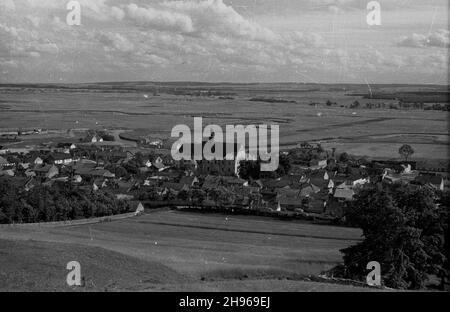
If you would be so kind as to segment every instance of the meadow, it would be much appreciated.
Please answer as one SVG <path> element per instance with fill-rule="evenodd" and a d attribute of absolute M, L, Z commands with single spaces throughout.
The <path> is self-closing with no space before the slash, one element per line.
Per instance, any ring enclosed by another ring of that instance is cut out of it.
<path fill-rule="evenodd" d="M 286 149 L 304 141 L 323 142 L 328 147 L 336 147 L 338 152 L 350 151 L 356 155 L 389 158 L 398 158 L 398 148 L 405 143 L 411 143 L 416 151 L 414 157 L 448 159 L 448 112 L 416 109 L 388 109 L 389 105 L 398 101 L 394 99 L 369 99 L 364 96 L 369 92 L 390 94 L 394 92 L 439 93 L 446 92 L 448 86 L 397 86 L 274 84 L 246 84 L 146 83 L 139 82 L 69 85 L 21 85 L 17 86 L 5 85 L 0 86 L 0 129 L 27 127 L 64 130 L 93 128 L 122 129 L 135 131 L 136 135 L 147 135 L 170 139 L 170 131 L 176 124 L 186 124 L 192 127 L 194 117 L 203 117 L 203 124 L 217 124 L 223 127 L 228 124 L 278 124 L 280 128 L 280 145 Z M 385 108 L 369 109 L 364 107 L 366 103 L 385 103 Z M 360 108 L 349 108 L 355 100 L 361 104 Z M 440 136 L 439 140 L 432 139 L 429 135 Z M 325 103 L 329 100 L 333 102 L 330 106 Z M 386 136 L 391 137 L 386 143 Z"/>
<path fill-rule="evenodd" d="M 65 265 L 72 260 L 79 261 L 84 272 L 87 285 L 84 290 L 260 290 L 272 291 L 293 290 L 356 290 L 361 289 L 353 286 L 313 282 L 304 278 L 309 275 L 317 275 L 341 262 L 342 258 L 339 250 L 357 242 L 361 237 L 361 231 L 357 229 L 317 225 L 296 221 L 290 222 L 267 218 L 218 214 L 202 214 L 164 210 L 145 214 L 139 217 L 97 224 L 48 228 L 38 227 L 5 227 L 0 229 L 0 290 L 71 290 L 65 284 Z"/>

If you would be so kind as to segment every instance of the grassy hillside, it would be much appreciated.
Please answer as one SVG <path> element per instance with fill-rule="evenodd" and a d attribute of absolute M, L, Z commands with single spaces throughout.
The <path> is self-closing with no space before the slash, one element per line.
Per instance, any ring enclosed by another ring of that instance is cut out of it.
<path fill-rule="evenodd" d="M 317 275 L 341 262 L 342 258 L 339 250 L 356 242 L 360 237 L 360 230 L 354 229 L 316 225 L 292 221 L 282 221 L 268 218 L 214 214 L 205 215 L 196 213 L 161 211 L 129 219 L 91 225 L 51 228 L 0 228 L 2 238 L 15 241 L 0 240 L 0 280 L 0 290 L 67 290 L 65 283 L 67 262 L 74 260 L 79 261 L 86 276 L 86 290 L 221 290 L 269 290 L 316 289 L 319 284 L 303 279 L 308 275 Z M 329 290 L 340 287 L 332 285 Z"/>
<path fill-rule="evenodd" d="M 173 270 L 159 263 L 145 261 L 101 248 L 70 244 L 59 243 L 39 242 L 30 240 L 22 241 L 0 240 L 0 291 L 72 291 L 76 290 L 87 291 L 103 291 L 126 290 L 151 288 L 164 283 L 181 283 L 187 279 Z M 69 287 L 66 283 L 66 277 L 68 273 L 66 266 L 69 261 L 78 261 L 81 266 L 81 273 L 85 280 L 85 287 Z"/>

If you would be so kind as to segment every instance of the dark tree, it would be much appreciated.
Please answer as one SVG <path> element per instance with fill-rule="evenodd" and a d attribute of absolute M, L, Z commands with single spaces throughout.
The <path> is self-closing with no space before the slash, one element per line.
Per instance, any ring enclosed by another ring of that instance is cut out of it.
<path fill-rule="evenodd" d="M 406 162 L 408 159 L 414 152 L 413 148 L 409 145 L 408 144 L 404 144 L 399 148 L 399 152 L 400 156 L 404 157 Z"/>
<path fill-rule="evenodd" d="M 344 163 L 348 162 L 350 158 L 348 154 L 345 152 L 344 152 L 340 154 L 339 157 L 339 162 L 343 162 Z"/>
<path fill-rule="evenodd" d="M 240 161 L 238 170 L 239 174 L 240 177 L 247 180 L 251 178 L 254 179 L 259 179 L 260 177 L 260 161 L 244 160 Z"/>
<path fill-rule="evenodd" d="M 362 189 L 346 214 L 347 221 L 351 224 L 360 227 L 363 231 L 364 240 L 358 244 L 342 250 L 344 257 L 345 277 L 363 280 L 367 274 L 366 266 L 369 261 L 378 261 L 381 265 L 382 280 L 385 285 L 395 288 L 418 289 L 423 288 L 430 274 L 441 275 L 444 269 L 445 255 L 443 240 L 444 227 L 443 208 L 435 203 L 435 194 L 430 189 L 422 188 L 417 189 L 410 186 L 392 185 L 380 185 L 375 186 L 371 185 Z"/>

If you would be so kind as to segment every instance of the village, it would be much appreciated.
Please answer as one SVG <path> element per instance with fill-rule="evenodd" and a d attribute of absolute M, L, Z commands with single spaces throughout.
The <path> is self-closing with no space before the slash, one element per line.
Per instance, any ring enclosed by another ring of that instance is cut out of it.
<path fill-rule="evenodd" d="M 66 185 L 89 192 L 101 192 L 112 194 L 117 199 L 134 203 L 141 208 L 172 207 L 182 209 L 225 210 L 238 212 L 322 220 L 339 220 L 348 204 L 352 201 L 360 188 L 369 183 L 407 184 L 419 188 L 423 187 L 443 191 L 448 189 L 448 163 L 438 168 L 420 161 L 392 160 L 376 160 L 348 155 L 344 152 L 336 153 L 335 149 L 328 151 L 323 149 L 320 144 L 304 142 L 289 150 L 281 151 L 279 169 L 274 172 L 260 172 L 254 161 L 244 160 L 185 160 L 175 161 L 162 147 L 161 141 L 148 147 L 132 151 L 111 140 L 106 131 L 89 131 L 87 136 L 81 141 L 41 144 L 26 152 L 3 148 L 0 152 L 0 179 L 27 192 L 39 185 L 51 187 L 56 184 Z M 239 147 L 235 146 L 235 153 L 239 153 Z"/>

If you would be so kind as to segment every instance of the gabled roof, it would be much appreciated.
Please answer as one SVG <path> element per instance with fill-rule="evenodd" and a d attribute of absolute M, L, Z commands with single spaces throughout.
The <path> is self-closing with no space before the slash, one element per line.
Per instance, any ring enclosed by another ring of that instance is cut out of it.
<path fill-rule="evenodd" d="M 4 165 L 9 164 L 9 160 L 8 162 L 4 157 L 0 156 L 0 165 Z"/>
<path fill-rule="evenodd" d="M 184 189 L 185 189 L 185 184 L 177 183 L 166 182 L 162 184 L 162 187 L 165 188 L 171 189 L 175 191 L 180 191 Z"/>
<path fill-rule="evenodd" d="M 184 176 L 180 179 L 180 183 L 183 184 L 191 186 L 194 182 L 195 180 L 199 181 L 198 180 L 195 176 Z"/>
<path fill-rule="evenodd" d="M 233 156 L 236 156 L 239 151 L 242 147 L 240 144 L 236 143 L 230 143 L 224 142 L 214 141 L 212 143 L 211 152 L 215 154 L 215 152 L 216 147 L 222 148 L 222 152 L 220 156 L 224 159 L 229 155 L 228 151 L 232 151 Z M 194 159 L 194 155 L 195 149 L 197 149 L 201 150 L 203 156 L 203 149 L 205 145 L 208 141 L 205 141 L 205 140 L 200 143 L 183 144 L 179 146 L 178 151 L 179 153 L 183 153 L 183 150 L 185 146 L 189 146 L 190 148 L 190 159 Z"/>
<path fill-rule="evenodd" d="M 352 200 L 354 195 L 354 191 L 351 189 L 336 189 L 334 195 L 335 198 L 339 198 L 347 200 Z"/>
<path fill-rule="evenodd" d="M 72 159 L 72 156 L 70 154 L 64 153 L 52 153 L 46 157 L 49 158 L 53 158 L 55 160 L 61 160 Z"/>
<path fill-rule="evenodd" d="M 43 165 L 45 166 L 33 168 L 33 171 L 37 172 L 41 172 L 45 173 L 49 171 L 53 166 L 54 165 Z"/>
<path fill-rule="evenodd" d="M 242 179 L 237 177 L 227 176 L 222 176 L 221 179 L 222 182 L 228 184 L 234 184 L 243 185 L 246 181 Z"/>
<path fill-rule="evenodd" d="M 313 184 L 310 184 L 305 187 L 302 188 L 300 192 L 300 196 L 303 197 L 307 197 L 314 193 L 318 193 L 320 190 L 321 189 Z"/>

